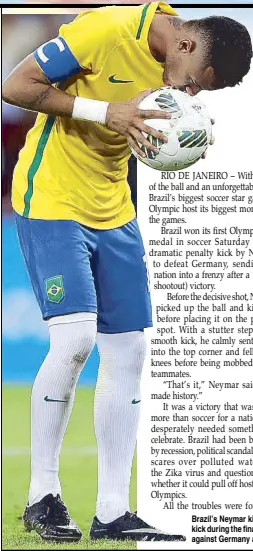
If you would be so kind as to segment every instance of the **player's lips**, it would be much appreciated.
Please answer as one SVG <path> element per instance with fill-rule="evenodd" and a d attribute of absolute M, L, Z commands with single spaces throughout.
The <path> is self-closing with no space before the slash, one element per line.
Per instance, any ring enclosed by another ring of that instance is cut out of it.
<path fill-rule="evenodd" d="M 191 96 L 196 95 L 193 92 L 191 87 L 189 86 L 172 86 L 173 89 L 176 89 L 185 93 L 189 94 Z"/>
<path fill-rule="evenodd" d="M 173 89 L 179 90 L 183 92 L 187 92 L 189 95 L 191 92 L 191 91 L 190 87 L 186 86 L 177 86 L 171 83 L 168 78 L 165 77 L 163 80 L 165 85 L 172 88 Z"/>
<path fill-rule="evenodd" d="M 188 94 L 192 95 L 192 91 L 190 87 L 188 85 L 187 87 L 186 85 L 185 90 Z"/>

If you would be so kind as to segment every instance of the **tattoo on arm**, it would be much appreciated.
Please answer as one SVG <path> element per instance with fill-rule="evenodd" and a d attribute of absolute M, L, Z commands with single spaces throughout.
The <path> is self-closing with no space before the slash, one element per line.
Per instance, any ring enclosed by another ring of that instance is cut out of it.
<path fill-rule="evenodd" d="M 28 109 L 39 110 L 40 107 L 43 102 L 49 95 L 51 91 L 51 85 L 45 85 L 45 89 L 44 89 L 40 92 L 36 98 L 29 102 L 28 102 L 26 106 Z"/>
<path fill-rule="evenodd" d="M 43 85 L 43 89 L 37 94 L 37 97 L 33 97 L 33 98 L 27 101 L 24 101 L 22 105 L 19 105 L 27 109 L 29 109 L 35 111 L 39 111 L 43 112 L 43 103 L 44 101 L 50 94 L 52 86 L 49 84 L 44 83 L 33 80 L 35 81 L 33 82 L 38 84 Z M 42 110 L 41 108 L 42 105 Z"/>
<path fill-rule="evenodd" d="M 45 89 L 38 95 L 35 101 L 36 105 L 38 105 L 38 106 L 47 98 L 50 93 L 51 89 L 51 85 L 45 85 Z"/>

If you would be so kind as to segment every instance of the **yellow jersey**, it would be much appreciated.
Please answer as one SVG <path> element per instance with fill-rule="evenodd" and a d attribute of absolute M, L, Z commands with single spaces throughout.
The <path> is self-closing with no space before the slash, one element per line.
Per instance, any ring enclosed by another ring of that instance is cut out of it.
<path fill-rule="evenodd" d="M 135 214 L 127 181 L 127 161 L 130 155 L 130 151 L 126 138 L 100 124 L 68 118 L 38 114 L 34 127 L 28 132 L 25 145 L 21 152 L 14 172 L 12 197 L 13 207 L 18 214 L 35 219 L 70 219 L 92 228 L 101 229 L 110 229 L 122 226 L 132 220 Z M 48 47 L 68 50 L 69 59 L 81 69 L 86 69 L 85 73 L 81 70 L 62 80 L 60 87 L 71 95 L 111 102 L 131 100 L 143 89 L 162 87 L 164 65 L 156 61 L 151 54 L 148 43 L 148 33 L 154 15 L 157 10 L 173 15 L 177 15 L 175 11 L 165 3 L 152 2 L 143 6 L 120 6 L 104 7 L 84 12 L 77 16 L 73 22 L 61 26 L 58 39 L 54 39 Z M 50 66 L 46 47 L 40 46 L 39 56 Z M 59 77 L 55 76 L 52 82 L 56 82 Z"/>

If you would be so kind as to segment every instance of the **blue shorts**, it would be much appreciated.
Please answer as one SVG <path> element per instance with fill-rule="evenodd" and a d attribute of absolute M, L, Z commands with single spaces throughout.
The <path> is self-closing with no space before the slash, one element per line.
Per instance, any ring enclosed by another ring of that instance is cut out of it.
<path fill-rule="evenodd" d="M 98 331 L 104 333 L 114 333 L 141 330 L 152 325 L 151 305 L 144 247 L 136 219 L 117 229 L 105 230 L 98 230 L 86 227 L 74 221 L 66 220 L 38 220 L 25 218 L 15 213 L 16 222 L 20 244 L 34 291 L 44 319 L 55 316 L 78 312 L 98 312 Z"/>

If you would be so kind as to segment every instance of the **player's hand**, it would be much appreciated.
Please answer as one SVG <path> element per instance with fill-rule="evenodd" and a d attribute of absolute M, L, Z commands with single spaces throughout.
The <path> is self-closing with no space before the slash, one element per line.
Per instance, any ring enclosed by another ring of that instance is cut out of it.
<path fill-rule="evenodd" d="M 215 141 L 215 139 L 213 135 L 212 135 L 210 140 L 209 145 L 213 145 Z M 206 150 L 201 157 L 203 159 L 205 159 L 207 155 L 207 150 Z M 211 124 L 214 125 L 215 123 L 215 119 L 211 118 Z"/>
<path fill-rule="evenodd" d="M 125 102 L 110 102 L 107 110 L 106 123 L 108 128 L 126 137 L 130 145 L 131 145 L 138 155 L 145 157 L 145 153 L 141 150 L 141 146 L 144 146 L 148 149 L 156 153 L 160 150 L 149 142 L 142 133 L 143 132 L 149 134 L 165 143 L 168 141 L 166 136 L 165 136 L 160 132 L 144 123 L 144 119 L 166 119 L 171 118 L 169 113 L 159 110 L 143 110 L 138 107 L 139 102 L 153 91 L 150 89 L 140 93 L 132 100 Z"/>

